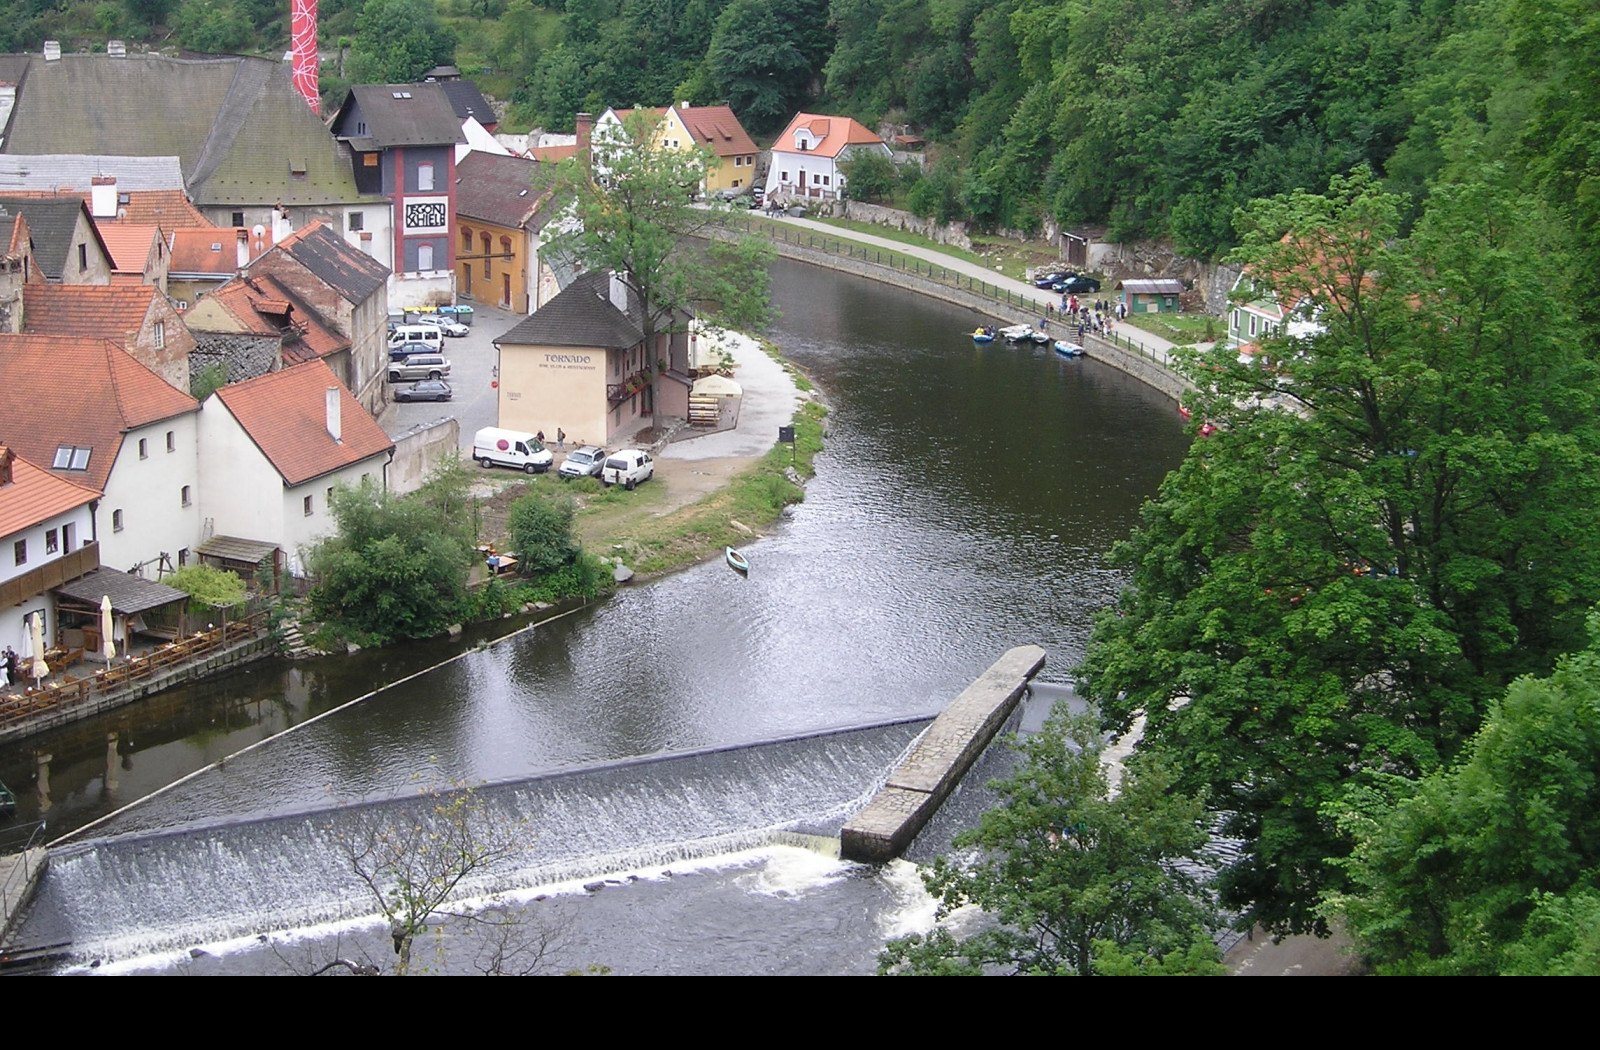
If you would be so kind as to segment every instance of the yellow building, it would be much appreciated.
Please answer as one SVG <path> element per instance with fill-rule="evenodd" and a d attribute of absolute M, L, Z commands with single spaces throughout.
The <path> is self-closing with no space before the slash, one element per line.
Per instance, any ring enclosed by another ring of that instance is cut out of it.
<path fill-rule="evenodd" d="M 677 150 L 703 149 L 717 159 L 702 178 L 702 192 L 747 191 L 755 182 L 755 165 L 759 151 L 728 106 L 691 106 L 687 102 L 666 108 L 645 110 L 659 120 L 653 141 L 660 147 Z M 635 111 L 608 109 L 596 123 L 596 137 L 620 134 L 624 121 Z"/>
<path fill-rule="evenodd" d="M 555 277 L 540 260 L 541 232 L 550 215 L 543 207 L 549 196 L 532 185 L 539 163 L 531 159 L 472 151 L 457 162 L 455 196 L 457 222 L 456 287 L 459 296 L 520 313 L 531 313 L 555 294 Z"/>

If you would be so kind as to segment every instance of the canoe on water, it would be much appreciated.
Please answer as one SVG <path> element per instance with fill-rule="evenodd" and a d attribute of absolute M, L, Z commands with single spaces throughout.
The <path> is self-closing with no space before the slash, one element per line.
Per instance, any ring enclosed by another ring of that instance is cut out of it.
<path fill-rule="evenodd" d="M 749 563 L 744 555 L 730 546 L 725 548 L 725 557 L 728 565 L 738 573 L 747 574 L 749 570 Z"/>

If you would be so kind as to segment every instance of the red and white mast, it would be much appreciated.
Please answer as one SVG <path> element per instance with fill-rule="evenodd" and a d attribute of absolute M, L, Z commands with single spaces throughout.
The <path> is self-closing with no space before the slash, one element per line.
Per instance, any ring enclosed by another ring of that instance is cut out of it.
<path fill-rule="evenodd" d="M 292 83 L 313 111 L 320 114 L 319 69 L 319 58 L 317 44 L 317 0 L 291 0 L 291 31 Z"/>

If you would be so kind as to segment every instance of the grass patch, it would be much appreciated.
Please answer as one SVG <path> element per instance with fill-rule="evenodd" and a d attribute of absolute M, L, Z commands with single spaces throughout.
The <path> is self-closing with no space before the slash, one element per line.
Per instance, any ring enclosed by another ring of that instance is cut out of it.
<path fill-rule="evenodd" d="M 1133 326 L 1165 339 L 1177 345 L 1190 345 L 1215 339 L 1220 335 L 1223 326 L 1217 318 L 1202 314 L 1170 313 L 1151 314 L 1135 313 L 1127 316 L 1121 323 Z"/>

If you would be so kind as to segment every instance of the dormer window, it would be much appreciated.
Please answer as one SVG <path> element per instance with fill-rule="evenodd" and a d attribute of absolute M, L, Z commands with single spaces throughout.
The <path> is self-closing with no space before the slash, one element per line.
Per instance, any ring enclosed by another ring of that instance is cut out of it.
<path fill-rule="evenodd" d="M 52 463 L 52 469 L 82 471 L 87 469 L 92 449 L 87 447 L 73 446 L 59 446 Z"/>

